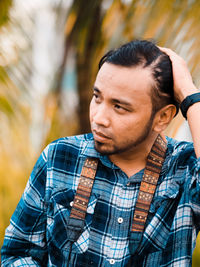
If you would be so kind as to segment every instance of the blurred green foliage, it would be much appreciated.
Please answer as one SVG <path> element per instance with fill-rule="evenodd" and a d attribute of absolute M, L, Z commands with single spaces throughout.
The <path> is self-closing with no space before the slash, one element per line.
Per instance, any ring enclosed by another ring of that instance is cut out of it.
<path fill-rule="evenodd" d="M 12 4 L 12 0 L 1 0 L 0 3 L 0 27 L 6 23 L 9 19 L 9 11 Z"/>

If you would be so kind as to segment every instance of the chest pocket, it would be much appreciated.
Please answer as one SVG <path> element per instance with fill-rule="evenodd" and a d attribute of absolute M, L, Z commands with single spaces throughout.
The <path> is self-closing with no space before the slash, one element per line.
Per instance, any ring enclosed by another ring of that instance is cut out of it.
<path fill-rule="evenodd" d="M 170 237 L 170 232 L 176 211 L 179 203 L 180 197 L 180 186 L 177 184 L 172 182 L 165 193 L 161 196 L 157 195 L 153 200 L 149 212 L 148 219 L 143 238 L 140 248 L 138 252 L 139 254 L 144 253 L 152 253 L 164 249 Z"/>
<path fill-rule="evenodd" d="M 47 240 L 49 247 L 54 248 L 54 254 L 56 250 L 57 251 L 68 251 L 71 245 L 68 226 L 69 219 L 71 208 L 75 195 L 75 191 L 71 189 L 66 189 L 60 188 L 62 189 L 55 188 L 50 199 L 48 207 L 47 222 Z M 91 194 L 89 201 L 86 215 L 82 231 L 76 242 L 73 243 L 72 247 L 73 253 L 81 253 L 85 252 L 88 248 L 89 243 L 90 227 L 91 226 L 94 212 L 98 197 L 96 194 Z"/>

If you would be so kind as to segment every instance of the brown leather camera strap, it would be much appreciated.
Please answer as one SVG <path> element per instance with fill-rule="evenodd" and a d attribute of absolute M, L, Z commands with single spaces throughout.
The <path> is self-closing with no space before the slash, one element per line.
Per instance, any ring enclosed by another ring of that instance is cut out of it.
<path fill-rule="evenodd" d="M 142 181 L 140 187 L 134 213 L 131 231 L 143 232 L 148 214 L 150 206 L 156 187 L 165 157 L 165 154 L 167 146 L 165 142 L 159 134 L 154 143 L 148 156 L 146 165 Z M 76 218 L 74 219 L 84 220 L 85 218 L 88 204 L 94 181 L 98 164 L 98 159 L 94 158 L 87 158 L 82 169 L 80 178 L 78 186 L 71 211 L 70 218 Z"/>
<path fill-rule="evenodd" d="M 70 215 L 71 218 L 75 218 L 77 219 L 84 220 L 85 218 L 89 200 L 91 193 L 96 173 L 98 163 L 98 159 L 96 158 L 87 158 L 84 163 L 84 165 L 82 168 L 81 174 L 78 186 L 74 200 Z"/>
<path fill-rule="evenodd" d="M 160 135 L 158 135 L 158 136 L 154 143 L 148 156 L 147 161 L 139 191 L 135 208 L 131 231 L 142 232 L 143 232 L 148 214 L 151 202 L 156 189 L 157 184 L 165 157 L 167 146 L 166 142 L 164 141 Z"/>

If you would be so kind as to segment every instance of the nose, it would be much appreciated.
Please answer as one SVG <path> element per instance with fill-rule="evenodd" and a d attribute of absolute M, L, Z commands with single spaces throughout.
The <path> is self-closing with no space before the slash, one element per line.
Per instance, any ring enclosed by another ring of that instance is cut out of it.
<path fill-rule="evenodd" d="M 95 107 L 95 110 L 91 110 L 92 120 L 92 122 L 96 124 L 97 125 L 105 127 L 109 127 L 110 123 L 109 112 L 105 105 L 103 104 L 99 104 L 99 105 Z"/>

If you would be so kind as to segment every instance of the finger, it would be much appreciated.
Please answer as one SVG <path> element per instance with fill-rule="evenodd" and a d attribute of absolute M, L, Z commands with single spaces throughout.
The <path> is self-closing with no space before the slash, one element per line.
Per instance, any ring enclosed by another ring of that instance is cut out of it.
<path fill-rule="evenodd" d="M 185 62 L 184 59 L 172 50 L 169 48 L 162 47 L 158 46 L 160 50 L 168 55 L 172 61 L 173 62 L 175 60 L 182 63 L 183 64 Z"/>
<path fill-rule="evenodd" d="M 169 48 L 163 47 L 158 46 L 159 49 L 163 52 L 170 56 L 170 55 L 174 56 L 178 56 L 179 57 L 174 51 Z"/>

